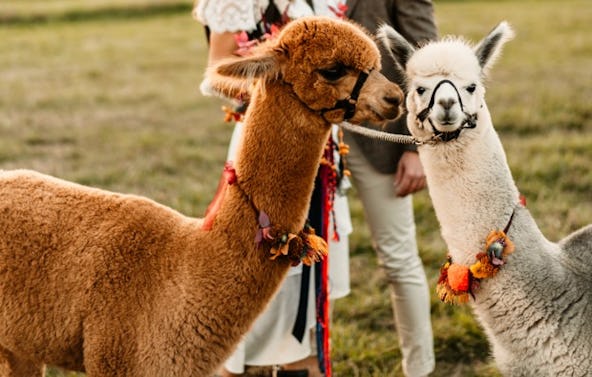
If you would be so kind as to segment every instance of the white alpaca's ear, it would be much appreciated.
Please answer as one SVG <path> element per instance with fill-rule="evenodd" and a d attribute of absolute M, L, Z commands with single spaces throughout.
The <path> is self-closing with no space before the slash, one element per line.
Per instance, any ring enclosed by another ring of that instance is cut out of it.
<path fill-rule="evenodd" d="M 488 71 L 493 65 L 501 53 L 503 45 L 514 37 L 514 32 L 510 25 L 505 20 L 499 24 L 485 37 L 475 46 L 474 50 L 482 70 L 483 75 L 487 75 Z"/>
<path fill-rule="evenodd" d="M 415 51 L 414 47 L 400 34 L 387 24 L 382 24 L 379 28 L 376 35 L 383 45 L 403 71 L 405 70 L 408 60 Z"/>

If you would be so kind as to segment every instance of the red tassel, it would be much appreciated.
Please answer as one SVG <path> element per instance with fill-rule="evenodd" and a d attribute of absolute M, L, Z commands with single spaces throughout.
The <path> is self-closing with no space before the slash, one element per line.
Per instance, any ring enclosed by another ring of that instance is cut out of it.
<path fill-rule="evenodd" d="M 228 185 L 234 184 L 237 180 L 237 176 L 232 161 L 226 161 L 223 172 L 220 178 L 218 186 L 216 192 L 212 201 L 207 207 L 205 217 L 201 228 L 207 231 L 211 230 L 215 219 L 227 189 Z"/>
<path fill-rule="evenodd" d="M 320 171 L 322 181 L 324 189 L 323 202 L 323 228 L 322 233 L 327 243 L 329 239 L 329 230 L 330 218 L 333 213 L 333 203 L 336 186 L 335 173 L 333 169 L 334 162 L 333 153 L 334 144 L 330 138 L 324 153 L 324 157 L 329 163 L 321 166 Z M 329 288 L 328 286 L 329 278 L 328 274 L 329 270 L 329 259 L 328 257 L 323 261 L 321 274 L 322 276 L 322 283 L 321 288 L 324 301 L 320 303 L 321 309 L 321 327 L 324 329 L 322 342 L 324 359 L 322 361 L 324 368 L 324 377 L 332 377 L 331 360 L 330 337 L 329 304 Z"/>

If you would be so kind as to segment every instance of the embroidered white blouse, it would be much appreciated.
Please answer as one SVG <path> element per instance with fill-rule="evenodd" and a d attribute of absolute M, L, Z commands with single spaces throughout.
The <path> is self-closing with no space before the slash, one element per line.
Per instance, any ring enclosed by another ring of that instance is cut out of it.
<path fill-rule="evenodd" d="M 250 1 L 240 0 L 200 0 L 197 4 L 193 11 L 193 16 L 201 23 L 208 26 L 212 31 L 217 33 L 228 32 L 251 31 L 255 29 L 258 22 L 261 21 L 262 16 L 269 4 L 269 0 L 254 0 Z M 305 0 L 275 0 L 274 2 L 278 9 L 281 13 L 286 12 L 289 18 L 293 19 L 305 16 L 313 15 L 313 11 Z M 330 6 L 336 6 L 341 0 L 313 0 L 312 3 L 314 7 L 316 15 L 331 16 Z"/>

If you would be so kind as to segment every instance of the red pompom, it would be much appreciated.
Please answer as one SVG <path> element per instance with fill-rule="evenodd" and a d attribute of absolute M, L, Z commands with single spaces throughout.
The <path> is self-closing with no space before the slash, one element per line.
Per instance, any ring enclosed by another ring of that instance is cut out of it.
<path fill-rule="evenodd" d="M 453 263 L 449 266 L 448 271 L 448 281 L 449 285 L 454 291 L 459 292 L 467 292 L 469 288 L 469 269 L 467 266 Z"/>

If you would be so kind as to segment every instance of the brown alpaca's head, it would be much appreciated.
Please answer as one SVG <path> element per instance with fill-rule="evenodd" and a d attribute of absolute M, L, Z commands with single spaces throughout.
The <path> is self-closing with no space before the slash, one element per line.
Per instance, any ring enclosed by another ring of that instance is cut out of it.
<path fill-rule="evenodd" d="M 240 92 L 250 93 L 256 81 L 264 91 L 266 83 L 283 83 L 300 102 L 332 123 L 339 123 L 345 120 L 355 123 L 366 121 L 377 123 L 396 118 L 400 113 L 403 94 L 399 87 L 384 77 L 380 72 L 380 53 L 372 39 L 360 26 L 350 22 L 321 17 L 307 17 L 293 21 L 286 26 L 275 39 L 261 45 L 248 57 L 224 61 L 209 70 L 207 78 L 213 89 L 225 96 L 234 97 Z"/>

